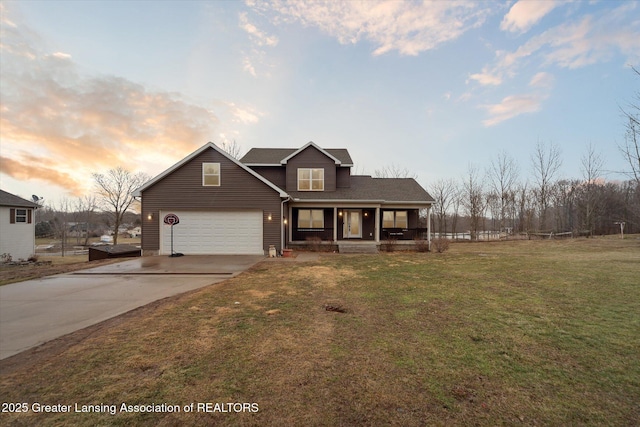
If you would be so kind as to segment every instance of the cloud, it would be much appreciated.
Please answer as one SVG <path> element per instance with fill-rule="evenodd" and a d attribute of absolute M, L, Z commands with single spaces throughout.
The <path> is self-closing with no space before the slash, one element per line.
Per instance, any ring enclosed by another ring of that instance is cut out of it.
<path fill-rule="evenodd" d="M 484 67 L 481 73 L 472 74 L 468 79 L 477 81 L 480 85 L 498 85 L 504 82 L 505 78 L 515 76 L 520 69 L 531 63 L 543 68 L 552 66 L 573 69 L 607 61 L 618 53 L 626 56 L 631 60 L 640 58 L 640 20 L 632 20 L 638 3 L 626 3 L 617 8 L 603 12 L 596 16 L 587 15 L 578 20 L 561 24 L 532 37 L 513 51 L 497 51 L 495 64 Z"/>
<path fill-rule="evenodd" d="M 25 181 L 35 179 L 53 184 L 66 189 L 70 193 L 76 196 L 83 195 L 86 189 L 81 185 L 69 174 L 62 172 L 51 166 L 49 160 L 45 158 L 40 158 L 33 156 L 26 155 L 24 160 L 15 160 L 11 158 L 0 156 L 0 168 L 2 172 L 16 179 Z"/>
<path fill-rule="evenodd" d="M 516 95 L 505 97 L 500 103 L 491 105 L 485 105 L 481 107 L 486 109 L 491 117 L 483 121 L 483 125 L 486 127 L 490 127 L 525 113 L 531 113 L 539 111 L 542 103 L 546 96 L 538 94 L 525 94 L 523 95 Z"/>
<path fill-rule="evenodd" d="M 537 1 L 529 0 L 520 0 L 513 5 L 503 19 L 500 25 L 500 29 L 504 31 L 514 32 L 518 32 L 522 33 L 527 31 L 561 3 L 550 0 Z"/>
<path fill-rule="evenodd" d="M 553 84 L 555 79 L 553 75 L 549 73 L 545 72 L 539 72 L 532 78 L 529 84 L 530 86 L 535 87 L 546 88 L 550 88 Z"/>
<path fill-rule="evenodd" d="M 254 123 L 261 117 L 257 111 L 222 102 L 218 102 L 219 112 L 191 103 L 178 93 L 150 90 L 143 86 L 120 77 L 104 75 L 91 75 L 81 72 L 68 53 L 46 51 L 39 36 L 15 20 L 11 21 L 3 14 L 0 51 L 2 55 L 0 98 L 0 138 L 2 142 L 2 173 L 19 180 L 37 179 L 49 182 L 76 194 L 91 187 L 91 173 L 103 171 L 120 165 L 136 171 L 142 166 L 155 168 L 163 164 L 169 164 L 210 140 L 220 132 L 219 114 L 236 116 L 239 123 Z M 156 173 L 160 170 L 144 170 L 149 173 Z"/>
<path fill-rule="evenodd" d="M 278 43 L 278 38 L 275 36 L 270 36 L 256 27 L 254 24 L 250 23 L 247 16 L 247 12 L 243 12 L 239 14 L 240 28 L 241 28 L 250 35 L 255 44 L 259 46 L 276 46 Z"/>
<path fill-rule="evenodd" d="M 381 55 L 395 50 L 404 55 L 417 55 L 421 52 L 431 50 L 448 41 L 456 39 L 470 29 L 479 27 L 492 11 L 490 5 L 465 1 L 408 2 L 390 1 L 375 2 L 365 1 L 349 1 L 345 2 L 323 1 L 277 0 L 272 2 L 256 1 L 248 5 L 260 13 L 272 15 L 272 19 L 275 24 L 297 22 L 310 27 L 315 27 L 334 37 L 342 44 L 354 44 L 364 39 L 376 45 L 372 55 Z"/>
<path fill-rule="evenodd" d="M 492 73 L 489 69 L 485 67 L 480 73 L 471 74 L 467 80 L 467 84 L 470 80 L 474 80 L 484 86 L 493 85 L 497 86 L 501 84 L 503 80 L 501 76 Z"/>

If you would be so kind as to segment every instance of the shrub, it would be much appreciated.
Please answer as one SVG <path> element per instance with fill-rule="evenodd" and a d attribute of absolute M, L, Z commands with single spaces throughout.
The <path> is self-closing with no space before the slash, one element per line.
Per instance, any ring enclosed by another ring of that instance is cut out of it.
<path fill-rule="evenodd" d="M 444 238 L 437 238 L 432 241 L 433 244 L 437 253 L 442 253 L 449 249 L 450 242 L 448 239 Z"/>
<path fill-rule="evenodd" d="M 420 238 L 415 240 L 415 247 L 417 252 L 428 252 L 429 250 L 429 243 L 427 240 L 421 239 Z"/>
<path fill-rule="evenodd" d="M 306 237 L 307 249 L 316 252 L 318 252 L 322 250 L 322 240 L 320 237 L 316 236 Z"/>
<path fill-rule="evenodd" d="M 394 252 L 396 248 L 397 243 L 397 239 L 393 238 L 387 238 L 381 245 L 381 250 L 385 252 Z"/>

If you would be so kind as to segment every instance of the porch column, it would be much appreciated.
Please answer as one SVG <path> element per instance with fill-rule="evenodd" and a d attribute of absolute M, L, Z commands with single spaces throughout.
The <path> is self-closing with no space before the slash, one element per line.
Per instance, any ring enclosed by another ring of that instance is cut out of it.
<path fill-rule="evenodd" d="M 378 206 L 375 211 L 375 241 L 379 243 L 380 241 L 380 207 Z"/>
<path fill-rule="evenodd" d="M 293 220 L 292 213 L 293 209 L 290 205 L 288 211 L 289 218 L 288 216 L 289 219 L 287 227 L 288 227 L 288 240 L 287 244 L 292 241 L 292 237 L 293 223 L 292 218 Z"/>
<path fill-rule="evenodd" d="M 428 245 L 428 251 L 431 251 L 431 206 L 432 208 L 431 204 L 427 209 L 428 209 L 427 219 Z"/>
<path fill-rule="evenodd" d="M 334 207 L 333 212 L 333 241 L 336 242 L 337 242 L 337 234 L 338 214 L 337 210 L 338 211 L 337 207 Z"/>

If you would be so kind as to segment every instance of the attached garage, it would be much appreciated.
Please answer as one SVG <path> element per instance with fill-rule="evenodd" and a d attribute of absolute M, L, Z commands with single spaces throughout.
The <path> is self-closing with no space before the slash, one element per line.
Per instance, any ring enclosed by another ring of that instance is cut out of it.
<path fill-rule="evenodd" d="M 174 251 L 188 255 L 203 254 L 241 254 L 264 255 L 263 240 L 263 212 L 258 210 L 236 211 L 171 211 L 160 211 L 160 254 L 165 255 L 171 254 L 171 226 L 163 224 L 162 219 L 167 214 L 171 213 L 179 216 L 179 223 L 173 226 L 173 243 Z"/>

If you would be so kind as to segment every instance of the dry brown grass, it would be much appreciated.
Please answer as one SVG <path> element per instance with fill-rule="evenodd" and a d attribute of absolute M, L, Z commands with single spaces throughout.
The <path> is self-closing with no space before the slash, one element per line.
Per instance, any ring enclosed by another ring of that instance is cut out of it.
<path fill-rule="evenodd" d="M 640 310 L 640 240 L 585 239 L 559 242 L 520 242 L 453 245 L 445 254 L 398 253 L 368 256 L 327 255 L 314 263 L 263 262 L 236 278 L 141 309 L 137 314 L 95 330 L 68 347 L 48 352 L 31 352 L 30 362 L 0 362 L 2 377 L 0 391 L 3 401 L 58 404 L 138 404 L 161 403 L 185 405 L 201 402 L 257 402 L 258 413 L 90 414 L 2 414 L 7 425 L 327 425 L 635 425 L 640 417 L 640 340 L 637 314 Z M 327 310 L 327 306 L 345 308 L 344 312 Z"/>

